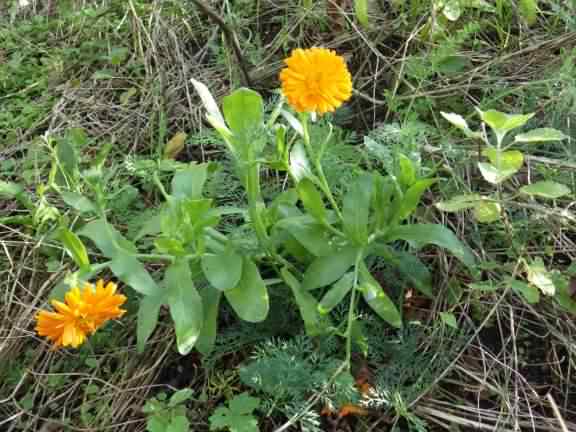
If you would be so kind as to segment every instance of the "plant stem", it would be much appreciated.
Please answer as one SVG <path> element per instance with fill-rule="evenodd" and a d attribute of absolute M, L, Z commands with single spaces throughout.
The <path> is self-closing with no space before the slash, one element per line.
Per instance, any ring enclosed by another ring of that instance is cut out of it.
<path fill-rule="evenodd" d="M 315 153 L 312 147 L 309 132 L 308 122 L 309 116 L 306 112 L 300 115 L 300 119 L 303 127 L 303 138 L 305 147 L 309 157 L 313 161 L 315 170 L 318 176 L 319 186 L 329 201 L 332 207 L 341 221 L 342 219 L 342 215 L 338 205 L 332 193 L 322 167 L 320 158 Z"/>
<path fill-rule="evenodd" d="M 358 277 L 360 264 L 363 256 L 363 251 L 359 250 L 357 254 L 355 263 L 354 272 L 354 277 L 352 289 L 348 314 L 348 320 L 346 334 L 346 365 L 349 370 L 351 366 L 352 344 L 352 327 L 354 322 L 355 316 L 356 294 L 358 283 Z"/>

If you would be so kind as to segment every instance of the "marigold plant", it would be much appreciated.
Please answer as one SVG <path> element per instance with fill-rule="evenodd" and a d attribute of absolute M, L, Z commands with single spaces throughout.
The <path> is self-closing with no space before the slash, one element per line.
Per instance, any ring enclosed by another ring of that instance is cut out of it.
<path fill-rule="evenodd" d="M 281 71 L 280 78 L 282 85 L 282 91 L 291 106 L 298 112 L 313 112 L 320 114 L 333 111 L 352 96 L 352 78 L 343 57 L 338 55 L 332 50 L 314 47 L 309 49 L 295 49 L 285 61 L 287 67 Z"/>
<path fill-rule="evenodd" d="M 42 310 L 36 315 L 37 322 L 36 331 L 41 336 L 45 336 L 54 343 L 55 347 L 71 346 L 75 348 L 83 344 L 87 336 L 95 332 L 109 320 L 121 317 L 126 311 L 119 307 L 126 302 L 126 296 L 116 293 L 117 287 L 113 282 L 109 282 L 105 285 L 103 280 L 98 280 L 96 287 L 89 283 L 85 284 L 83 290 L 78 287 L 74 287 L 66 293 L 64 303 L 53 299 L 51 303 L 56 312 Z"/>

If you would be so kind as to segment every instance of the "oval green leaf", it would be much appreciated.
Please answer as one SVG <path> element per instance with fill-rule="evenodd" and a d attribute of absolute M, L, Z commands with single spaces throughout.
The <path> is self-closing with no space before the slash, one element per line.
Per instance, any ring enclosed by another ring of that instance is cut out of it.
<path fill-rule="evenodd" d="M 224 292 L 225 297 L 236 313 L 242 320 L 250 322 L 262 322 L 266 317 L 269 310 L 269 301 L 267 289 L 265 284 L 261 277 L 256 265 L 252 260 L 245 258 L 243 264 L 242 275 L 241 279 L 236 287 L 230 290 Z"/>
<path fill-rule="evenodd" d="M 202 256 L 201 263 L 204 274 L 213 287 L 221 291 L 232 289 L 238 284 L 242 275 L 242 256 L 233 251 L 223 251 L 216 254 L 205 254 Z"/>

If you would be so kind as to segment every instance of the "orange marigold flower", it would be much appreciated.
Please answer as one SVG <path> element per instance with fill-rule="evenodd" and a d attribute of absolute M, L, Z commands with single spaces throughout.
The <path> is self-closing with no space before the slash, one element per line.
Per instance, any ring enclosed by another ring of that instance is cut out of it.
<path fill-rule="evenodd" d="M 85 342 L 87 336 L 93 333 L 110 319 L 118 318 L 126 312 L 119 307 L 127 300 L 124 295 L 116 294 L 116 285 L 110 281 L 105 287 L 103 281 L 99 280 L 95 288 L 92 284 L 85 284 L 84 289 L 75 287 L 66 293 L 64 303 L 53 299 L 51 303 L 57 312 L 41 311 L 36 316 L 37 322 L 36 331 L 41 336 L 45 336 L 54 343 L 55 347 L 71 346 L 75 348 Z"/>
<path fill-rule="evenodd" d="M 298 112 L 314 112 L 321 114 L 333 111 L 352 96 L 352 82 L 351 75 L 343 58 L 331 50 L 320 48 L 311 48 L 309 49 L 295 49 L 285 61 L 288 67 L 283 69 L 280 74 L 280 78 L 282 85 L 282 91 L 291 106 Z"/>

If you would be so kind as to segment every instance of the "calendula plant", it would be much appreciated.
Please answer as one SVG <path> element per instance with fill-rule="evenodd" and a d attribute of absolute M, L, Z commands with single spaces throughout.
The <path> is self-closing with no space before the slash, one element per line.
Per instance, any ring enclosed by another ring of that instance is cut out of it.
<path fill-rule="evenodd" d="M 352 79 L 343 58 L 325 48 L 295 49 L 280 74 L 284 98 L 266 116 L 262 97 L 253 90 L 242 88 L 223 98 L 221 110 L 205 84 L 191 80 L 206 109 L 206 120 L 216 130 L 230 155 L 246 195 L 247 208 L 226 207 L 205 196 L 204 187 L 213 170 L 213 163 L 193 163 L 177 169 L 168 189 L 156 174 L 155 182 L 165 201 L 158 216 L 146 223 L 134 242 L 127 239 L 107 220 L 104 187 L 93 175 L 88 182 L 96 198 L 90 211 L 97 216 L 74 233 L 67 229 L 64 244 L 81 269 L 77 276 L 85 279 L 106 267 L 119 279 L 142 295 L 138 317 L 138 347 L 141 351 L 157 323 L 161 306 L 168 306 L 175 327 L 178 350 L 183 355 L 195 348 L 206 354 L 214 346 L 221 300 L 226 300 L 239 318 L 249 322 L 263 322 L 269 311 L 269 290 L 282 283 L 291 290 L 308 335 L 315 336 L 330 332 L 342 336 L 346 342 L 346 359 L 349 365 L 358 302 L 362 299 L 381 318 L 394 327 L 402 327 L 402 318 L 397 306 L 370 271 L 370 261 L 377 257 L 391 264 L 425 295 L 433 296 L 432 279 L 429 271 L 418 257 L 395 247 L 403 241 L 417 247 L 432 244 L 445 248 L 471 269 L 474 265 L 474 256 L 449 229 L 441 225 L 409 223 L 423 193 L 436 182 L 436 178 L 421 178 L 413 161 L 400 155 L 393 173 L 361 172 L 340 199 L 325 176 L 322 161 L 329 148 L 331 128 L 323 138 L 310 133 L 315 117 L 333 111 L 352 96 Z M 262 198 L 262 168 L 276 171 L 286 178 L 287 187 L 269 200 Z M 220 220 L 233 214 L 241 229 L 254 234 L 255 243 L 248 246 L 223 229 Z M 90 264 L 81 237 L 90 239 L 106 259 L 105 263 Z M 330 311 L 348 297 L 348 316 L 344 323 L 330 323 Z M 142 262 L 164 263 L 161 283 L 151 275 Z M 286 100 L 295 113 L 284 105 Z"/>

